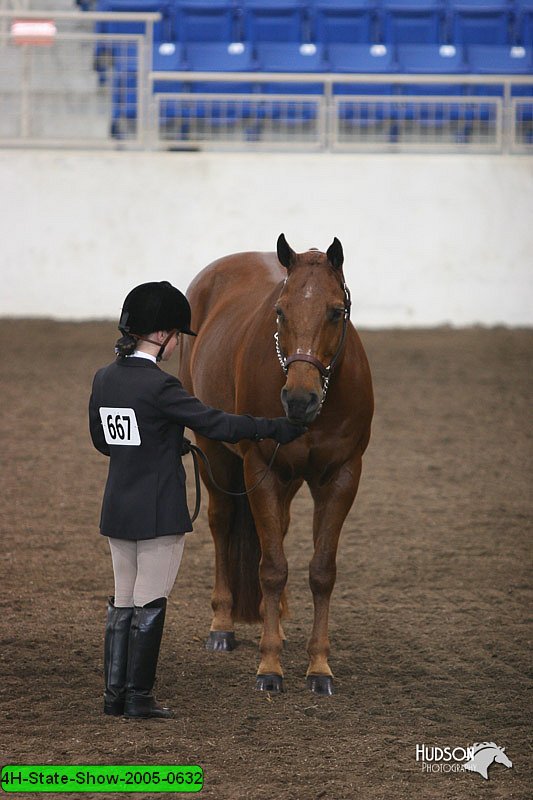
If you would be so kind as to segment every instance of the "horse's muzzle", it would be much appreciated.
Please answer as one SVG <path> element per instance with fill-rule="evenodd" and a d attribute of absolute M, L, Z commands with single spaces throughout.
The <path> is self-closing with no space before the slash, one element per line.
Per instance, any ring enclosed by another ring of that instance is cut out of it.
<path fill-rule="evenodd" d="M 288 390 L 284 387 L 281 392 L 281 401 L 287 417 L 293 423 L 306 425 L 314 421 L 317 416 L 320 409 L 320 403 L 321 399 L 317 393 L 309 391 Z"/>

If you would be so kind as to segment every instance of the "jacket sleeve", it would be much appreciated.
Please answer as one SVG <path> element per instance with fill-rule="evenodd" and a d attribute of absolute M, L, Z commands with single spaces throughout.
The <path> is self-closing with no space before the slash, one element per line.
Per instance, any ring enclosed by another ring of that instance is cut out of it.
<path fill-rule="evenodd" d="M 95 380 L 89 403 L 89 426 L 91 438 L 94 446 L 98 451 L 107 456 L 110 456 L 110 449 L 105 440 L 104 434 L 99 412 L 99 407 L 95 399 Z"/>
<path fill-rule="evenodd" d="M 159 397 L 160 407 L 166 417 L 207 437 L 212 439 L 234 443 L 243 439 L 257 440 L 266 436 L 269 420 L 248 415 L 240 415 L 228 413 L 203 404 L 198 398 L 189 394 L 177 379 L 171 378 L 163 384 Z"/>

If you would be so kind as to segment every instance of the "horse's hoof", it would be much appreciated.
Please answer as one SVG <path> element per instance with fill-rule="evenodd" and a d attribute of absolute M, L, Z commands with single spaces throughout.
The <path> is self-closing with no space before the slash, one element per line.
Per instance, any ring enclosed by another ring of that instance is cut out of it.
<path fill-rule="evenodd" d="M 275 693 L 281 693 L 285 691 L 282 676 L 277 674 L 260 674 L 256 676 L 255 690 L 259 691 L 263 691 Z"/>
<path fill-rule="evenodd" d="M 307 688 L 314 693 L 325 696 L 330 696 L 334 694 L 333 683 L 333 677 L 326 675 L 315 675 L 311 674 L 307 676 Z"/>
<path fill-rule="evenodd" d="M 215 652 L 230 652 L 234 650 L 236 646 L 236 641 L 234 632 L 230 631 L 210 631 L 205 646 L 207 650 Z"/>

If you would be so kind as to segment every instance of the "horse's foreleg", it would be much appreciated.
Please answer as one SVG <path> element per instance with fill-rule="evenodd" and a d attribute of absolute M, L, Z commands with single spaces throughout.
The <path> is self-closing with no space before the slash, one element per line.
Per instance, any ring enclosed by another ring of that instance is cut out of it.
<path fill-rule="evenodd" d="M 314 622 L 308 645 L 309 665 L 307 673 L 307 684 L 312 691 L 321 694 L 333 694 L 332 679 L 333 675 L 328 662 L 330 647 L 328 633 L 328 624 L 330 601 L 336 578 L 336 555 L 341 528 L 355 498 L 361 472 L 361 456 L 350 463 L 343 466 L 329 483 L 323 487 L 310 485 L 315 505 L 313 532 L 314 544 L 314 554 L 310 562 L 309 580 L 314 602 Z"/>
<path fill-rule="evenodd" d="M 283 673 L 280 659 L 283 643 L 283 631 L 280 624 L 280 600 L 287 581 L 288 569 L 287 560 L 284 553 L 280 537 L 260 534 L 262 549 L 262 557 L 259 570 L 260 580 L 263 596 L 263 627 L 260 645 L 260 653 L 261 657 L 257 672 L 256 688 L 260 690 L 277 691 L 283 691 Z"/>
<path fill-rule="evenodd" d="M 288 572 L 288 565 L 283 549 L 283 537 L 288 517 L 286 493 L 272 474 L 250 497 L 250 501 L 256 524 L 261 546 L 261 560 L 259 568 L 259 574 L 262 593 L 262 605 L 263 627 L 260 645 L 260 662 L 257 673 L 256 686 L 257 690 L 277 692 L 283 691 L 283 674 L 280 658 L 282 647 L 282 631 L 280 623 L 280 603 L 287 580 Z M 254 464 L 255 459 L 247 458 L 244 472 L 249 474 L 250 479 L 247 484 L 253 483 L 258 472 L 258 464 Z"/>

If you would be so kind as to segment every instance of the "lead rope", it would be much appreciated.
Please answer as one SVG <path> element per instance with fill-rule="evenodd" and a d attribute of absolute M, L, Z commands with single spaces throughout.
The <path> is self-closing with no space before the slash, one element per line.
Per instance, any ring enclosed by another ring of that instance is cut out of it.
<path fill-rule="evenodd" d="M 248 490 L 240 492 L 235 492 L 224 489 L 218 484 L 213 475 L 211 467 L 208 459 L 204 452 L 196 445 L 192 444 L 190 440 L 184 437 L 181 455 L 191 454 L 193 458 L 193 462 L 195 479 L 195 489 L 196 495 L 195 508 L 190 522 L 194 522 L 198 516 L 201 504 L 201 486 L 198 459 L 200 458 L 206 468 L 209 477 L 214 486 L 224 494 L 236 497 L 241 497 L 249 495 L 259 487 L 270 471 L 272 467 L 281 443 L 277 443 L 272 456 L 268 464 L 263 473 L 256 483 Z"/>

